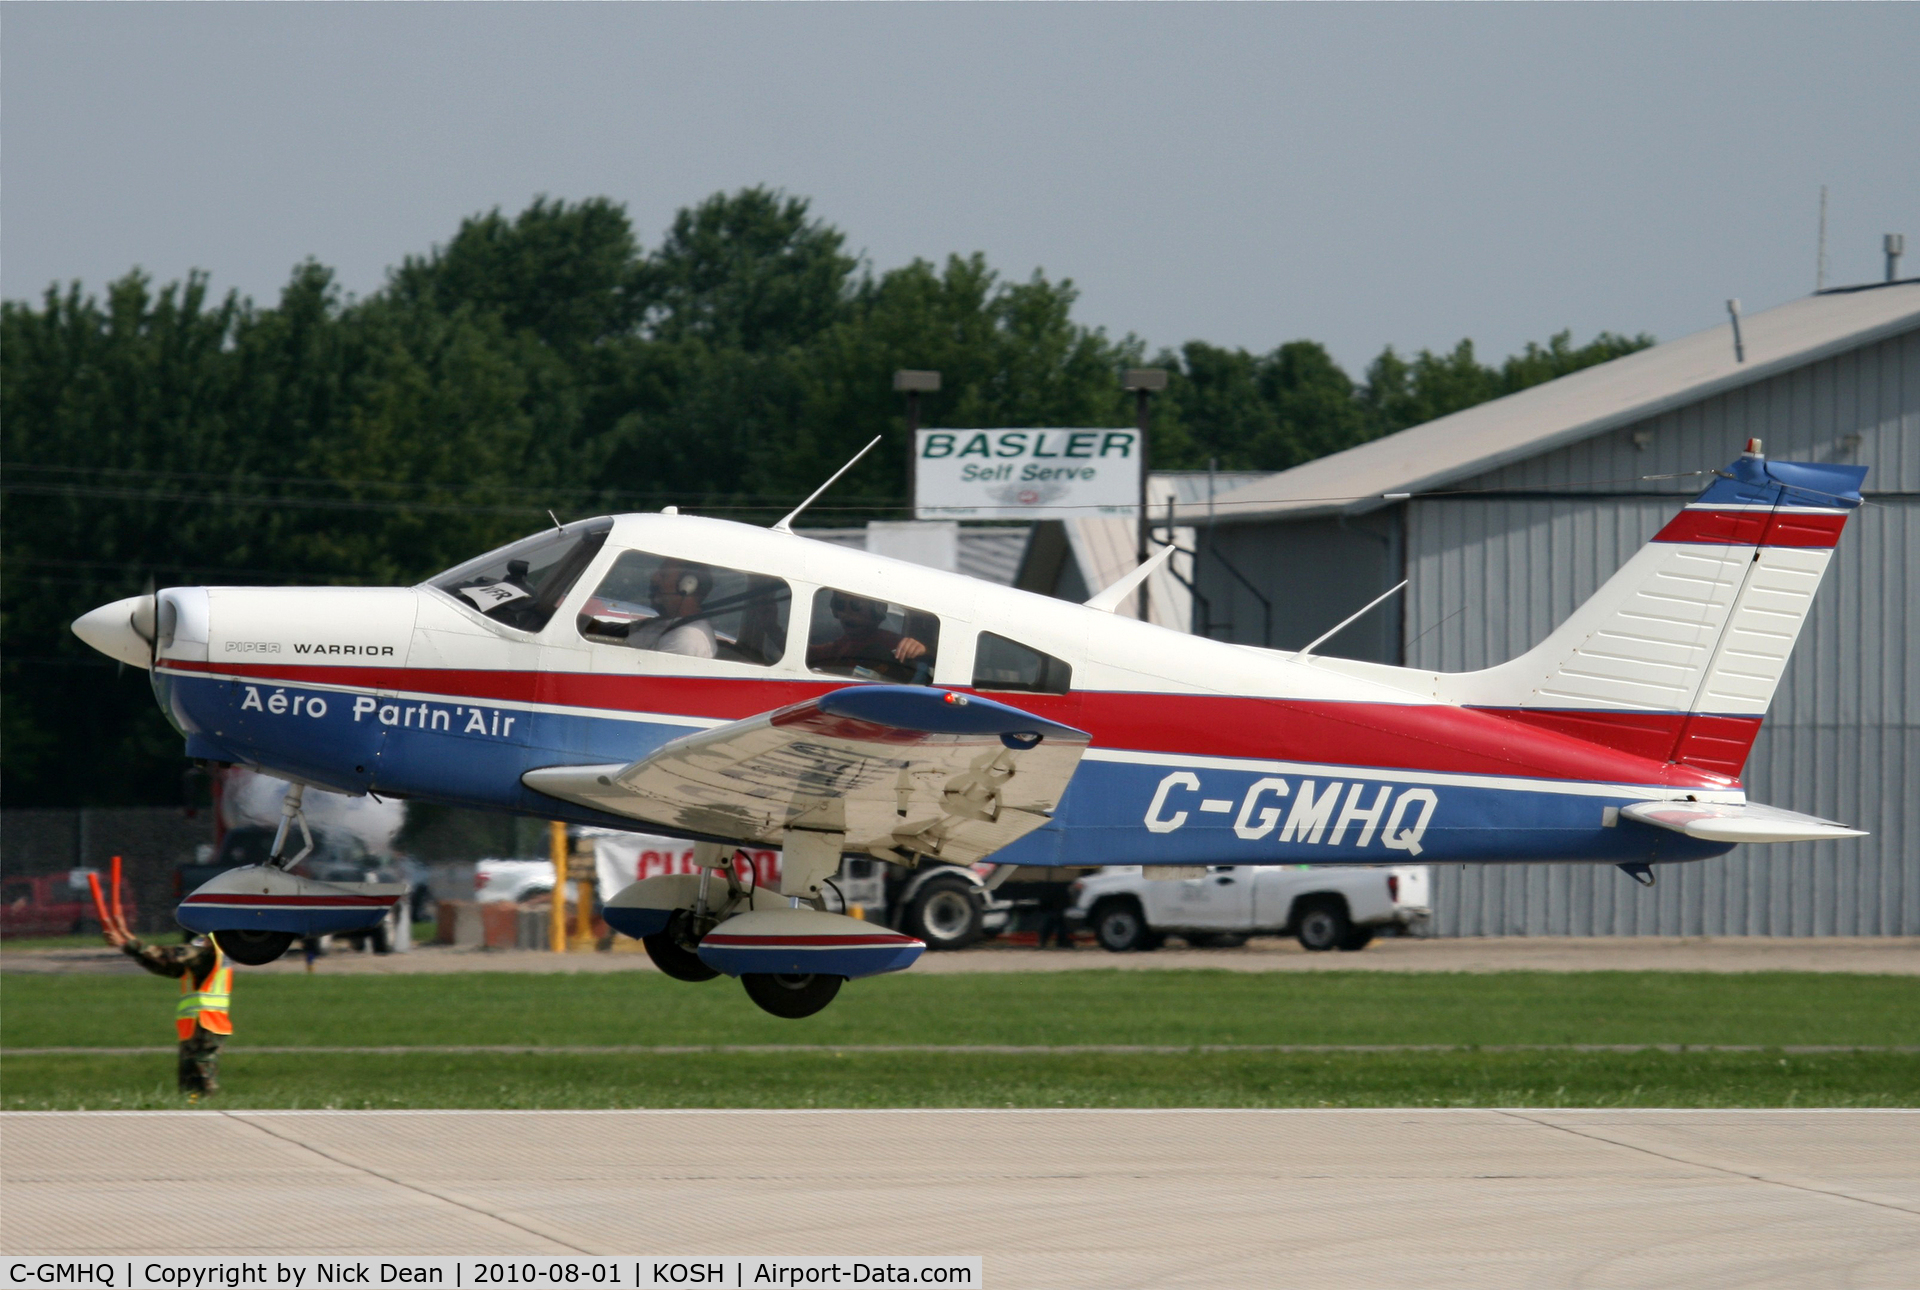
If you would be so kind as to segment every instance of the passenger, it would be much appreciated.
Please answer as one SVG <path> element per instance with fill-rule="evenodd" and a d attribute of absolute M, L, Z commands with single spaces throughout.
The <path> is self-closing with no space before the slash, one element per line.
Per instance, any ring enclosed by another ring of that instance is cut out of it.
<path fill-rule="evenodd" d="M 649 600 L 657 616 L 629 629 L 626 639 L 630 646 L 696 658 L 712 659 L 717 655 L 716 635 L 710 620 L 702 614 L 702 606 L 713 585 L 712 573 L 703 565 L 667 557 L 654 569 L 649 582 Z"/>
<path fill-rule="evenodd" d="M 932 657 L 927 644 L 914 635 L 901 635 L 880 626 L 888 611 L 885 603 L 834 591 L 828 608 L 841 627 L 840 637 L 808 646 L 808 666 L 817 670 L 852 676 L 862 670 L 891 679 L 915 681 L 931 673 Z"/>

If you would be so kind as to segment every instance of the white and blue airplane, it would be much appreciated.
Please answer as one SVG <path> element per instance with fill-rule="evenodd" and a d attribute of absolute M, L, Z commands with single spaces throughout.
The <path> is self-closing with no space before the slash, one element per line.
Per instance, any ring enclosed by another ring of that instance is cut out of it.
<path fill-rule="evenodd" d="M 1857 466 L 1766 461 L 1755 443 L 1541 644 L 1482 672 L 1441 673 L 1211 641 L 1116 615 L 1154 560 L 1080 606 L 809 539 L 792 532 L 676 513 L 629 514 L 560 525 L 407 588 L 176 587 L 103 605 L 73 625 L 100 652 L 150 670 L 154 693 L 197 761 L 248 766 L 292 782 L 280 839 L 268 864 L 229 871 L 184 898 L 176 916 L 244 964 L 271 961 L 297 936 L 367 926 L 387 912 L 399 889 L 321 883 L 292 873 L 286 838 L 308 784 L 692 838 L 700 873 L 646 878 L 609 899 L 604 916 L 680 980 L 735 976 L 768 1012 L 796 1018 L 824 1008 L 845 980 L 908 967 L 925 947 L 914 938 L 829 910 L 842 857 L 1031 865 L 1254 865 L 1549 861 L 1612 864 L 1649 883 L 1657 866 L 1720 855 L 1739 843 L 1861 836 L 1857 829 L 1747 801 L 1740 772 L 1866 473 Z M 777 885 L 757 882 L 741 848 L 783 848 Z"/>

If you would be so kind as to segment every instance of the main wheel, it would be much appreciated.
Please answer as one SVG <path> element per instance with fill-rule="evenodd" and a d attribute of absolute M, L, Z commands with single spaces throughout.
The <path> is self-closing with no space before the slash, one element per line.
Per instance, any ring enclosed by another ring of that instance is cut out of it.
<path fill-rule="evenodd" d="M 720 975 L 718 971 L 700 960 L 696 952 L 677 939 L 677 935 L 685 930 L 690 917 L 686 910 L 674 912 L 665 930 L 641 939 L 650 959 L 663 973 L 677 980 L 695 982 L 710 980 Z"/>
<path fill-rule="evenodd" d="M 840 976 L 819 974 L 748 974 L 739 977 L 753 1003 L 773 1015 L 788 1019 L 799 1019 L 818 1013 L 836 996 L 845 978 Z"/>
<path fill-rule="evenodd" d="M 1323 952 L 1336 949 L 1352 935 L 1353 928 L 1344 908 L 1330 901 L 1322 901 L 1312 905 L 1300 914 L 1296 921 L 1295 935 L 1300 944 L 1308 951 Z"/>
<path fill-rule="evenodd" d="M 227 957 L 238 963 L 249 966 L 264 965 L 280 958 L 292 944 L 294 937 L 292 933 L 270 931 L 233 929 L 213 933 L 212 938 L 220 951 Z"/>
<path fill-rule="evenodd" d="M 1154 948 L 1157 942 L 1138 904 L 1129 899 L 1103 901 L 1093 909 L 1090 920 L 1097 939 L 1102 947 L 1112 952 L 1144 951 Z"/>
<path fill-rule="evenodd" d="M 925 942 L 930 950 L 955 950 L 971 945 L 981 938 L 984 915 L 972 885 L 958 877 L 935 877 L 926 882 L 909 901 L 903 921 L 905 930 Z"/>

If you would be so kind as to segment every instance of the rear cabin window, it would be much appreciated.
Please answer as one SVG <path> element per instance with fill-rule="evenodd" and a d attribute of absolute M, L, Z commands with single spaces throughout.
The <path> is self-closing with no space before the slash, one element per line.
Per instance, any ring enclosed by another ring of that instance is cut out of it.
<path fill-rule="evenodd" d="M 977 642 L 972 683 L 976 689 L 1057 694 L 1067 694 L 1071 683 L 1071 666 L 1063 660 L 993 633 L 981 632 Z"/>
<path fill-rule="evenodd" d="M 905 684 L 930 684 L 938 652 L 940 625 L 934 614 L 847 591 L 823 588 L 814 597 L 807 655 L 808 668 L 817 673 Z"/>
<path fill-rule="evenodd" d="M 602 518 L 572 524 L 531 537 L 463 564 L 431 580 L 431 584 L 470 605 L 497 623 L 534 634 L 544 629 L 561 602 L 603 546 L 612 527 L 612 519 Z"/>
<path fill-rule="evenodd" d="M 778 663 L 785 653 L 792 596 L 790 585 L 783 579 L 685 559 L 632 550 L 622 553 L 583 607 L 578 620 L 580 635 L 591 641 L 677 655 L 769 666 Z"/>

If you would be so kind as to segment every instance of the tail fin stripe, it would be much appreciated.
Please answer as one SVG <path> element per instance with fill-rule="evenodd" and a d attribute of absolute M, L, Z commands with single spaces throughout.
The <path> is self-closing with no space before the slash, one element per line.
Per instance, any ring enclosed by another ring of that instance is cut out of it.
<path fill-rule="evenodd" d="M 1654 538 L 1654 542 L 1744 546 L 1749 547 L 1774 546 L 1830 548 L 1836 545 L 1847 518 L 1846 512 L 1733 510 L 1688 508 L 1678 513 Z"/>

